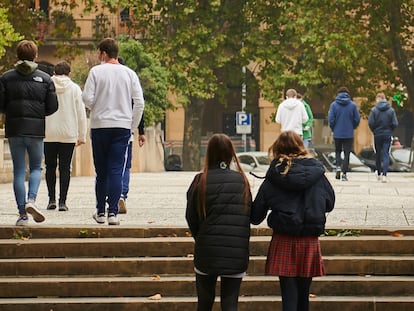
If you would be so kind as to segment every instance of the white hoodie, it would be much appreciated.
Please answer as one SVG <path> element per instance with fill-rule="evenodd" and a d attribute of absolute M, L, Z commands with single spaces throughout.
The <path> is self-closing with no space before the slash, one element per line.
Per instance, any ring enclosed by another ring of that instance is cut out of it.
<path fill-rule="evenodd" d="M 276 122 L 281 124 L 281 130 L 286 131 L 291 130 L 302 136 L 303 135 L 302 128 L 302 123 L 308 122 L 308 116 L 305 108 L 303 103 L 299 100 L 295 98 L 288 98 L 282 102 L 278 107 L 275 119 Z"/>
<path fill-rule="evenodd" d="M 82 100 L 82 93 L 81 88 L 66 75 L 56 75 L 51 76 L 56 88 L 56 92 L 58 100 L 58 110 L 53 114 L 46 117 L 46 132 L 44 142 L 76 143 L 79 139 L 80 142 L 86 142 L 86 113 L 84 104 Z"/>

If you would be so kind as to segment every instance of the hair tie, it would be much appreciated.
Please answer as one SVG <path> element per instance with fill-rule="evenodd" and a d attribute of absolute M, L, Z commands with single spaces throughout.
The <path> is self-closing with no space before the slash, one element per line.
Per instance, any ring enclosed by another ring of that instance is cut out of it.
<path fill-rule="evenodd" d="M 227 164 L 224 162 L 220 162 L 220 168 L 222 169 L 226 169 L 227 168 Z"/>

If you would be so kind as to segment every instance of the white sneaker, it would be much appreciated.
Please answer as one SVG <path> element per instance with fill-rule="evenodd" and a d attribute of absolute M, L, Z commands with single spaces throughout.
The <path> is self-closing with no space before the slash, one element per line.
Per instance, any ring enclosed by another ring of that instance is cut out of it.
<path fill-rule="evenodd" d="M 16 226 L 27 226 L 28 224 L 28 219 L 27 215 L 22 215 L 24 216 L 19 216 L 18 220 L 16 222 Z"/>
<path fill-rule="evenodd" d="M 93 218 L 97 223 L 101 224 L 105 223 L 105 214 L 101 213 L 103 214 L 99 214 L 95 213 L 93 214 Z"/>
<path fill-rule="evenodd" d="M 120 222 L 117 216 L 118 215 L 113 214 L 109 214 L 108 217 L 108 224 L 111 225 L 120 225 Z"/>
<path fill-rule="evenodd" d="M 31 214 L 34 220 L 34 221 L 39 223 L 44 221 L 45 219 L 44 215 L 41 212 L 36 206 L 34 202 L 32 202 L 30 201 L 26 203 L 25 209 L 28 214 Z"/>
<path fill-rule="evenodd" d="M 381 181 L 382 183 L 386 183 L 387 181 L 387 180 L 386 176 L 382 175 L 381 178 L 382 176 Z"/>
<path fill-rule="evenodd" d="M 122 196 L 119 200 L 118 205 L 118 213 L 121 214 L 125 214 L 127 213 L 126 202 L 125 198 L 123 197 Z"/>

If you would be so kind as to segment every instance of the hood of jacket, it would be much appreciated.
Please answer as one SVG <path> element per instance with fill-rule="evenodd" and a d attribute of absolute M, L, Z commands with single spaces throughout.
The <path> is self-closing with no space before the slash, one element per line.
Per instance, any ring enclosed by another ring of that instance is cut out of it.
<path fill-rule="evenodd" d="M 283 103 L 286 108 L 290 110 L 291 110 L 295 109 L 298 105 L 302 105 L 302 104 L 298 99 L 294 98 L 287 98 Z"/>
<path fill-rule="evenodd" d="M 286 175 L 282 174 L 286 166 L 285 162 L 278 166 L 278 159 L 274 159 L 271 163 L 268 170 L 266 174 L 266 179 L 271 183 L 281 188 L 289 190 L 302 190 L 311 187 L 325 172 L 324 168 L 321 162 L 314 158 L 298 158 L 293 160 L 293 163 Z"/>
<path fill-rule="evenodd" d="M 32 61 L 24 60 L 25 61 L 19 60 L 14 66 L 16 70 L 20 73 L 24 75 L 28 75 L 35 71 L 38 67 L 38 64 Z"/>
<path fill-rule="evenodd" d="M 352 99 L 350 98 L 349 94 L 345 92 L 338 93 L 335 100 L 338 104 L 345 106 L 351 103 L 352 103 Z"/>
<path fill-rule="evenodd" d="M 55 85 L 56 91 L 57 94 L 61 94 L 64 93 L 65 89 L 71 84 L 71 80 L 68 76 L 64 75 L 55 75 L 51 77 Z"/>
<path fill-rule="evenodd" d="M 376 104 L 376 108 L 381 111 L 385 111 L 389 109 L 390 108 L 390 104 L 386 101 L 381 101 Z"/>

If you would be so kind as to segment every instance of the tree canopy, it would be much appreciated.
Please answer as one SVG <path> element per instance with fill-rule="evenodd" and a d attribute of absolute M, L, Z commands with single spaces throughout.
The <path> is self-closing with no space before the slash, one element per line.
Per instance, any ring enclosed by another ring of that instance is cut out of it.
<path fill-rule="evenodd" d="M 226 84 L 219 78 L 221 70 L 231 64 L 235 68 L 245 66 L 251 69 L 258 81 L 262 96 L 277 104 L 285 88 L 296 87 L 310 95 L 318 94 L 321 98 L 333 97 L 339 86 L 346 85 L 356 97 L 364 97 L 363 110 L 369 108 L 376 92 L 383 91 L 390 97 L 401 89 L 409 95 L 403 109 L 414 110 L 413 38 L 414 12 L 414 0 L 341 0 L 335 1 L 313 0 L 270 1 L 256 0 L 251 1 L 225 0 L 99 0 L 83 0 L 85 14 L 105 8 L 114 13 L 118 7 L 130 9 L 132 16 L 127 26 L 135 29 L 145 47 L 169 72 L 168 79 L 171 89 L 183 103 L 186 114 L 184 145 L 184 168 L 194 169 L 199 166 L 200 118 L 207 100 L 220 97 L 226 90 Z M 11 7 L 7 19 L 16 32 L 28 38 L 34 37 L 33 31 L 37 16 L 34 11 L 28 18 L 22 6 L 28 7 L 29 0 L 4 0 L 0 7 Z M 61 5 L 74 6 L 80 3 L 75 0 L 52 0 Z"/>

